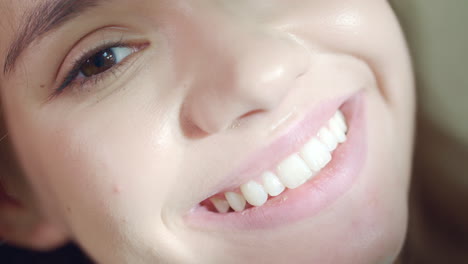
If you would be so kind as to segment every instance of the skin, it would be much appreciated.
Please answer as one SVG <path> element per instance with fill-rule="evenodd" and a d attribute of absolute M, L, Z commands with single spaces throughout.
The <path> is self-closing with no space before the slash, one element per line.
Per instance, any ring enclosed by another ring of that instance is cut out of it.
<path fill-rule="evenodd" d="M 76 241 L 98 263 L 286 263 L 392 263 L 397 257 L 405 237 L 407 217 L 407 200 L 413 129 L 414 89 L 409 58 L 401 31 L 388 3 L 382 0 L 324 1 L 210 1 L 134 1 L 114 0 L 103 7 L 92 10 L 60 28 L 27 49 L 13 72 L 0 77 L 2 100 L 9 136 L 24 171 L 23 191 L 10 191 L 11 195 L 26 205 L 21 212 L 32 212 L 24 219 L 34 219 L 27 225 L 30 231 L 20 236 L 11 230 L 26 230 L 7 219 L 19 211 L 5 207 L 2 211 L 2 235 L 13 243 L 38 248 L 50 248 L 70 239 Z M 360 91 L 365 95 L 365 125 L 367 155 L 364 165 L 352 187 L 326 208 L 309 218 L 268 229 L 242 230 L 221 229 L 214 232 L 189 225 L 183 216 L 250 154 L 273 141 L 291 121 L 286 117 L 302 113 L 312 105 Z M 91 49 L 104 42 L 121 41 L 143 47 L 128 57 L 126 65 L 104 78 L 83 87 L 70 87 L 55 96 L 51 96 L 80 50 Z M 0 52 L 2 61 L 23 9 L 33 5 L 28 1 L 6 1 L 1 5 Z M 87 33 L 107 25 L 118 25 L 122 30 L 108 28 L 94 33 L 79 41 Z M 281 120 L 286 120 L 283 125 L 270 129 Z M 14 177 L 6 177 L 7 188 Z M 35 194 L 27 200 L 26 193 Z"/>

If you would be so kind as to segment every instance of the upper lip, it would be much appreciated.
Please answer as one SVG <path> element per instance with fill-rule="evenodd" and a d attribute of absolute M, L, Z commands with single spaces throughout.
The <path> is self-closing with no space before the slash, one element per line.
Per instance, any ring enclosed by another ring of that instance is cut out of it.
<path fill-rule="evenodd" d="M 304 115 L 297 121 L 285 128 L 283 132 L 268 145 L 252 153 L 235 169 L 229 173 L 223 179 L 205 199 L 217 194 L 234 190 L 242 184 L 259 176 L 263 172 L 267 170 L 272 170 L 280 161 L 298 150 L 309 139 L 317 133 L 320 128 L 324 125 L 341 106 L 345 102 L 353 95 L 346 95 L 336 98 L 327 100 L 306 110 Z"/>

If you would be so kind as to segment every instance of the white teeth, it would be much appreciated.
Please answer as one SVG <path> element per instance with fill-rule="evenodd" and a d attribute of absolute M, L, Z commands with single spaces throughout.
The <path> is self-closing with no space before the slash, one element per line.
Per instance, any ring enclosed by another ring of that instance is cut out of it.
<path fill-rule="evenodd" d="M 343 113 L 339 110 L 335 113 L 335 114 L 333 118 L 331 119 L 335 119 L 337 123 L 338 123 L 340 127 L 346 134 L 347 130 L 346 120 Z"/>
<path fill-rule="evenodd" d="M 212 198 L 210 199 L 213 204 L 219 213 L 227 213 L 229 210 L 230 206 L 228 202 L 226 200 L 218 198 Z"/>
<path fill-rule="evenodd" d="M 328 123 L 319 130 L 316 137 L 311 139 L 300 149 L 299 153 L 294 153 L 279 163 L 276 168 L 276 174 L 270 171 L 264 172 L 261 176 L 261 184 L 255 181 L 250 181 L 240 186 L 241 193 L 231 192 L 226 192 L 225 195 L 226 200 L 219 198 L 212 198 L 210 199 L 218 212 L 225 213 L 229 211 L 229 207 L 238 212 L 244 210 L 247 202 L 254 206 L 261 206 L 268 200 L 268 196 L 277 196 L 283 192 L 286 188 L 293 189 L 299 187 L 313 177 L 331 161 L 332 157 L 331 152 L 336 149 L 337 145 L 346 141 L 347 137 L 346 134 L 348 129 L 345 117 L 339 109 Z"/>
<path fill-rule="evenodd" d="M 324 127 L 319 130 L 318 137 L 327 147 L 329 151 L 334 151 L 332 150 L 336 149 L 338 143 L 336 137 L 332 134 L 328 128 Z"/>
<path fill-rule="evenodd" d="M 278 176 L 282 183 L 282 184 L 291 189 L 297 188 L 305 182 L 312 176 L 312 172 L 306 164 L 302 158 L 300 158 L 298 154 L 293 154 L 280 163 L 277 167 L 277 172 Z"/>
<path fill-rule="evenodd" d="M 332 133 L 336 138 L 338 143 L 342 143 L 346 141 L 346 138 L 345 131 L 342 127 L 337 119 L 333 118 L 332 118 L 329 123 L 329 126 L 330 130 Z"/>
<path fill-rule="evenodd" d="M 246 203 L 246 201 L 243 196 L 237 193 L 233 192 L 226 192 L 225 195 L 225 197 L 231 208 L 235 211 L 240 211 L 244 210 Z"/>
<path fill-rule="evenodd" d="M 276 175 L 271 172 L 267 171 L 269 172 L 265 172 L 262 176 L 263 185 L 266 192 L 271 196 L 276 196 L 280 194 L 285 190 L 285 186 L 284 186 Z"/>
<path fill-rule="evenodd" d="M 317 139 L 313 138 L 302 148 L 300 154 L 309 167 L 315 172 L 318 172 L 330 162 L 332 157 L 329 151 L 326 146 Z"/>
<path fill-rule="evenodd" d="M 247 201 L 250 204 L 256 206 L 260 206 L 264 204 L 267 200 L 268 199 L 268 195 L 265 191 L 262 185 L 254 181 L 249 181 L 248 183 L 241 185 L 240 189 L 244 197 Z"/>

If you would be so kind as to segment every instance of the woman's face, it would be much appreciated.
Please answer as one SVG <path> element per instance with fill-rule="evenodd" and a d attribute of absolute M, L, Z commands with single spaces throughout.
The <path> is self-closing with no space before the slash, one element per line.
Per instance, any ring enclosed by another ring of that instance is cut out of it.
<path fill-rule="evenodd" d="M 413 115 L 413 87 L 409 59 L 399 26 L 386 0 L 279 1 L 184 0 L 20 1 L 2 1 L 0 12 L 0 61 L 3 69 L 0 79 L 2 98 L 11 136 L 27 175 L 47 216 L 100 263 L 391 263 L 401 247 L 406 227 L 406 199 L 411 151 Z"/>

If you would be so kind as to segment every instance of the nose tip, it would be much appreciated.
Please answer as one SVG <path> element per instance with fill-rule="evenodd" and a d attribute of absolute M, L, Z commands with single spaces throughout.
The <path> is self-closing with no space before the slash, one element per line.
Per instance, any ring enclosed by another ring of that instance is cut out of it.
<path fill-rule="evenodd" d="M 215 57 L 213 72 L 200 72 L 201 77 L 209 74 L 210 78 L 200 78 L 192 90 L 188 102 L 189 114 L 194 124 L 207 133 L 216 133 L 230 127 L 242 120 L 257 115 L 264 114 L 276 108 L 286 96 L 289 90 L 295 86 L 296 79 L 307 71 L 309 64 L 309 56 L 307 51 L 300 43 L 293 39 L 270 36 L 257 41 L 241 42 L 233 42 L 230 47 L 222 49 L 222 53 Z"/>

